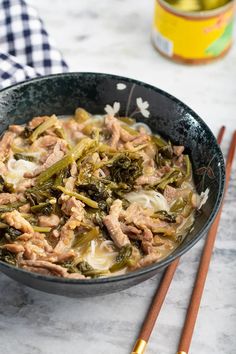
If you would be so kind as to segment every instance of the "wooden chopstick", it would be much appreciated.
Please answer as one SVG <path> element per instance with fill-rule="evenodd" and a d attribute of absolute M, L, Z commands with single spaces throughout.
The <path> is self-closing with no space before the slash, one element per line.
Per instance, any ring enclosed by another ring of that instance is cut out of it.
<path fill-rule="evenodd" d="M 155 294 L 151 305 L 146 316 L 137 340 L 133 349 L 132 354 L 144 354 L 147 344 L 155 324 L 163 303 L 174 275 L 179 263 L 179 257 L 169 265 L 163 276 L 160 284 Z M 225 126 L 222 126 L 218 134 L 217 141 L 220 145 L 225 131 Z"/>
<path fill-rule="evenodd" d="M 178 350 L 178 354 L 188 354 L 194 329 L 200 305 L 201 300 L 208 271 L 216 237 L 221 215 L 223 206 L 223 202 L 221 207 L 213 224 L 208 234 L 201 258 L 190 301 L 186 316 L 184 325 L 179 343 Z M 228 187 L 235 152 L 236 144 L 236 131 L 235 131 L 232 138 L 227 158 L 226 165 L 226 178 L 224 198 Z"/>

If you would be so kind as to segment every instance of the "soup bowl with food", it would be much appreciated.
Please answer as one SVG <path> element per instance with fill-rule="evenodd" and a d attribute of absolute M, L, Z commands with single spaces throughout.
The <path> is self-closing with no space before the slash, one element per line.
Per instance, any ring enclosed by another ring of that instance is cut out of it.
<path fill-rule="evenodd" d="M 93 73 L 67 73 L 38 78 L 5 89 L 0 92 L 1 141 L 0 146 L 0 270 L 12 278 L 34 288 L 47 292 L 76 297 L 94 296 L 119 291 L 146 280 L 167 266 L 175 259 L 185 253 L 204 235 L 211 224 L 221 203 L 225 177 L 223 156 L 211 131 L 198 115 L 176 98 L 157 88 L 135 80 L 113 75 Z"/>

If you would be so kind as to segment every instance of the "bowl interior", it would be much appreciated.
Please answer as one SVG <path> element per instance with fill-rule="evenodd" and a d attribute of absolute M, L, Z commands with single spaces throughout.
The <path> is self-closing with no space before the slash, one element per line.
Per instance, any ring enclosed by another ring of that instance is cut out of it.
<path fill-rule="evenodd" d="M 164 260 L 148 268 L 158 268 L 168 263 L 192 247 L 202 236 L 211 223 L 219 207 L 224 187 L 224 162 L 222 154 L 211 131 L 201 119 L 192 110 L 177 99 L 161 90 L 146 84 L 130 79 L 112 75 L 92 73 L 71 73 L 67 74 L 61 74 L 44 77 L 13 86 L 0 92 L 0 134 L 11 124 L 23 124 L 35 116 L 42 115 L 50 115 L 54 113 L 58 115 L 71 114 L 79 105 L 94 114 L 105 114 L 104 107 L 109 104 L 121 116 L 127 116 L 134 115 L 137 121 L 147 123 L 154 133 L 158 133 L 176 144 L 184 145 L 192 160 L 195 181 L 199 194 L 209 188 L 209 197 L 201 212 L 197 215 L 193 229 L 178 248 Z"/>

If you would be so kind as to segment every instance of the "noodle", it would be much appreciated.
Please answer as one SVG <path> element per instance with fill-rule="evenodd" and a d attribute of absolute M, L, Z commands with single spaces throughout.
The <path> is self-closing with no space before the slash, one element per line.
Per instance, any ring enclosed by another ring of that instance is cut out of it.
<path fill-rule="evenodd" d="M 147 209 L 151 209 L 155 212 L 163 210 L 168 212 L 169 210 L 169 206 L 166 199 L 165 198 L 162 194 L 156 191 L 141 190 L 136 192 L 131 192 L 125 195 L 125 198 L 131 203 L 136 203 L 140 204 L 143 208 Z"/>

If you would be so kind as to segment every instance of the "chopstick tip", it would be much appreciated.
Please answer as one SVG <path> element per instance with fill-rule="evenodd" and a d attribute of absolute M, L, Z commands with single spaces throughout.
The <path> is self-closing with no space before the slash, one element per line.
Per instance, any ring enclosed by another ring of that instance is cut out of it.
<path fill-rule="evenodd" d="M 142 339 L 138 339 L 135 344 L 135 345 L 131 354 L 144 354 L 146 349 L 147 342 L 146 341 Z"/>
<path fill-rule="evenodd" d="M 217 139 L 218 144 L 220 145 L 223 139 L 226 128 L 224 125 L 222 126 L 221 127 L 218 134 Z"/>

